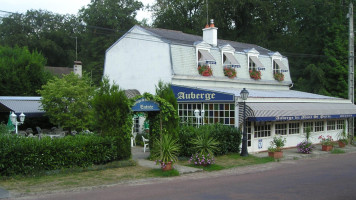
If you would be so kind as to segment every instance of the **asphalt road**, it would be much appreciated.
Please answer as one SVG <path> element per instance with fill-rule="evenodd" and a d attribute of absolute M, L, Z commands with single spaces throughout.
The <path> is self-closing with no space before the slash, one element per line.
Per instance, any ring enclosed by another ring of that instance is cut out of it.
<path fill-rule="evenodd" d="M 60 200 L 64 199 L 77 200 L 113 200 L 122 199 L 129 200 L 133 199 L 142 200 L 165 199 L 170 200 L 203 200 L 217 199 L 221 200 L 228 199 L 259 200 L 307 200 L 311 199 L 316 200 L 356 200 L 356 153 L 334 155 L 316 159 L 295 160 L 271 164 L 272 168 L 268 168 L 261 170 L 264 166 L 257 167 L 252 172 L 245 168 L 248 172 L 244 173 L 231 173 L 222 172 L 217 176 L 205 178 L 192 176 L 181 178 L 168 179 L 161 181 L 154 180 L 153 183 L 147 183 L 132 185 L 119 185 L 77 192 L 61 193 L 38 197 L 25 198 L 28 199 L 37 199 Z"/>

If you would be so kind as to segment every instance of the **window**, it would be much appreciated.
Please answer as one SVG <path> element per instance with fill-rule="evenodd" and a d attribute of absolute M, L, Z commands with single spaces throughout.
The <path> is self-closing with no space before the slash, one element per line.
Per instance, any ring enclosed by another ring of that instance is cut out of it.
<path fill-rule="evenodd" d="M 328 132 L 330 130 L 335 130 L 336 128 L 336 121 L 334 120 L 328 120 L 327 123 L 327 128 Z"/>
<path fill-rule="evenodd" d="M 203 123 L 206 124 L 220 123 L 222 124 L 235 126 L 235 106 L 234 104 L 226 103 L 210 103 L 206 104 L 198 103 L 179 103 L 178 106 L 178 114 L 180 119 L 180 123 L 184 124 L 197 125 L 198 125 L 198 121 L 194 115 L 194 111 L 195 109 L 202 110 L 203 107 L 205 112 L 205 114 L 204 112 Z"/>
<path fill-rule="evenodd" d="M 344 120 L 337 120 L 336 124 L 336 128 L 337 130 L 341 130 L 344 129 Z"/>
<path fill-rule="evenodd" d="M 303 133 L 306 133 L 307 128 L 310 127 L 310 132 L 314 132 L 314 125 L 313 127 L 314 123 L 312 122 L 303 122 Z"/>
<path fill-rule="evenodd" d="M 178 106 L 178 111 L 180 122 L 180 123 L 185 124 L 193 125 L 197 125 L 198 123 L 194 114 L 194 110 L 197 109 L 201 110 L 202 106 L 201 103 L 180 103 Z"/>
<path fill-rule="evenodd" d="M 235 106 L 232 102 L 232 104 L 226 103 L 207 103 L 205 104 L 204 105 L 205 115 L 204 120 L 204 124 L 208 124 L 219 123 L 227 125 L 235 125 Z"/>
<path fill-rule="evenodd" d="M 249 60 L 249 70 L 252 71 L 257 70 L 256 64 L 251 60 L 251 57 Z"/>
<path fill-rule="evenodd" d="M 280 73 L 281 73 L 281 71 L 279 66 L 274 60 L 273 63 L 273 74 Z"/>
<path fill-rule="evenodd" d="M 241 67 L 239 63 L 236 59 L 233 53 L 227 52 L 223 52 L 223 66 L 226 67 L 234 67 L 239 68 Z"/>
<path fill-rule="evenodd" d="M 316 121 L 315 124 L 315 132 L 320 132 L 324 131 L 324 121 Z"/>
<path fill-rule="evenodd" d="M 287 135 L 287 124 L 275 124 L 275 134 L 282 135 Z"/>
<path fill-rule="evenodd" d="M 299 134 L 300 130 L 300 123 L 298 122 L 294 122 L 296 123 L 289 123 L 289 134 Z"/>
<path fill-rule="evenodd" d="M 252 128 L 252 123 L 249 121 L 246 122 L 247 137 L 248 135 L 247 141 L 248 145 L 246 146 L 250 147 L 251 146 L 251 142 Z"/>
<path fill-rule="evenodd" d="M 257 138 L 263 137 L 267 137 L 271 136 L 271 128 L 270 124 L 265 124 L 259 125 L 255 124 L 254 137 Z"/>
<path fill-rule="evenodd" d="M 216 64 L 216 60 L 214 58 L 210 53 L 208 50 L 198 49 L 198 65 L 215 64 Z"/>

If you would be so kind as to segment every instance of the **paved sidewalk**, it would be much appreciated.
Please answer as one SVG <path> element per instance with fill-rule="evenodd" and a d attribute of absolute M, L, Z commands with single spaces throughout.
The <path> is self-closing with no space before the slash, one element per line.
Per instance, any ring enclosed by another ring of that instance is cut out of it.
<path fill-rule="evenodd" d="M 137 163 L 141 166 L 142 166 L 154 169 L 160 169 L 160 166 L 158 165 L 153 161 L 147 160 L 148 156 L 150 155 L 149 150 L 145 152 L 143 152 L 143 147 L 137 146 L 131 148 L 132 154 L 132 158 L 133 160 L 137 160 Z M 199 169 L 191 167 L 183 166 L 175 164 L 174 165 L 175 169 L 177 169 L 178 170 L 180 174 L 184 174 L 197 172 L 204 171 L 201 169 Z"/>
<path fill-rule="evenodd" d="M 320 157 L 327 156 L 331 153 L 330 152 L 322 151 L 321 149 L 321 145 L 314 145 L 315 147 L 311 154 L 306 154 L 300 153 L 298 152 L 296 147 L 287 149 L 283 149 L 283 158 L 279 159 L 282 160 L 294 160 L 306 158 L 315 158 Z M 336 143 L 336 146 L 335 144 L 334 148 L 343 150 L 345 153 L 356 152 L 356 146 L 352 145 L 348 145 L 343 148 L 339 148 Z M 250 154 L 259 157 L 267 157 L 269 153 L 265 152 L 259 152 L 261 153 L 252 154 L 254 153 Z"/>

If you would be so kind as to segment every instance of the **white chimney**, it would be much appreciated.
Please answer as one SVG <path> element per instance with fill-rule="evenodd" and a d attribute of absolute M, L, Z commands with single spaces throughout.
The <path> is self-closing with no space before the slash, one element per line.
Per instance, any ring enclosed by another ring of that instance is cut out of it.
<path fill-rule="evenodd" d="M 207 23 L 206 27 L 203 30 L 203 40 L 208 43 L 214 46 L 217 46 L 217 29 L 219 29 L 214 26 L 214 21 L 212 18 L 210 21 L 210 27 Z"/>
<path fill-rule="evenodd" d="M 74 74 L 78 74 L 80 78 L 81 76 L 82 78 L 82 62 L 80 61 L 74 61 Z"/>

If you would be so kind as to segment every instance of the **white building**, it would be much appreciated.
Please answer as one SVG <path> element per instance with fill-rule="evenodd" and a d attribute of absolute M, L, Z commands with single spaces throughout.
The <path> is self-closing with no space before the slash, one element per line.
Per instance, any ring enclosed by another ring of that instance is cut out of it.
<path fill-rule="evenodd" d="M 179 105 L 178 113 L 182 123 L 200 123 L 194 116 L 194 109 L 205 110 L 203 123 L 221 123 L 238 127 L 242 122 L 241 114 L 242 108 L 240 93 L 244 87 L 249 91 L 249 97 L 246 102 L 248 114 L 248 150 L 251 152 L 266 151 L 273 136 L 277 134 L 287 138 L 287 147 L 293 147 L 305 139 L 304 133 L 307 126 L 313 127 L 312 142 L 317 143 L 320 135 L 331 135 L 334 140 L 338 140 L 338 135 L 347 125 L 347 118 L 356 117 L 356 107 L 349 100 L 313 94 L 291 90 L 293 84 L 290 77 L 288 59 L 280 54 L 255 45 L 217 39 L 217 28 L 212 24 L 203 29 L 203 37 L 184 33 L 177 31 L 135 26 L 111 46 L 106 52 L 104 74 L 124 89 L 136 89 L 142 92 L 155 93 L 155 86 L 160 81 L 171 83 Z M 236 77 L 228 77 L 224 75 L 225 68 L 235 70 Z M 199 73 L 198 66 L 207 66 L 212 73 L 204 72 Z M 261 73 L 260 79 L 253 78 L 250 72 Z M 285 76 L 279 81 L 275 79 L 275 74 Z"/>

